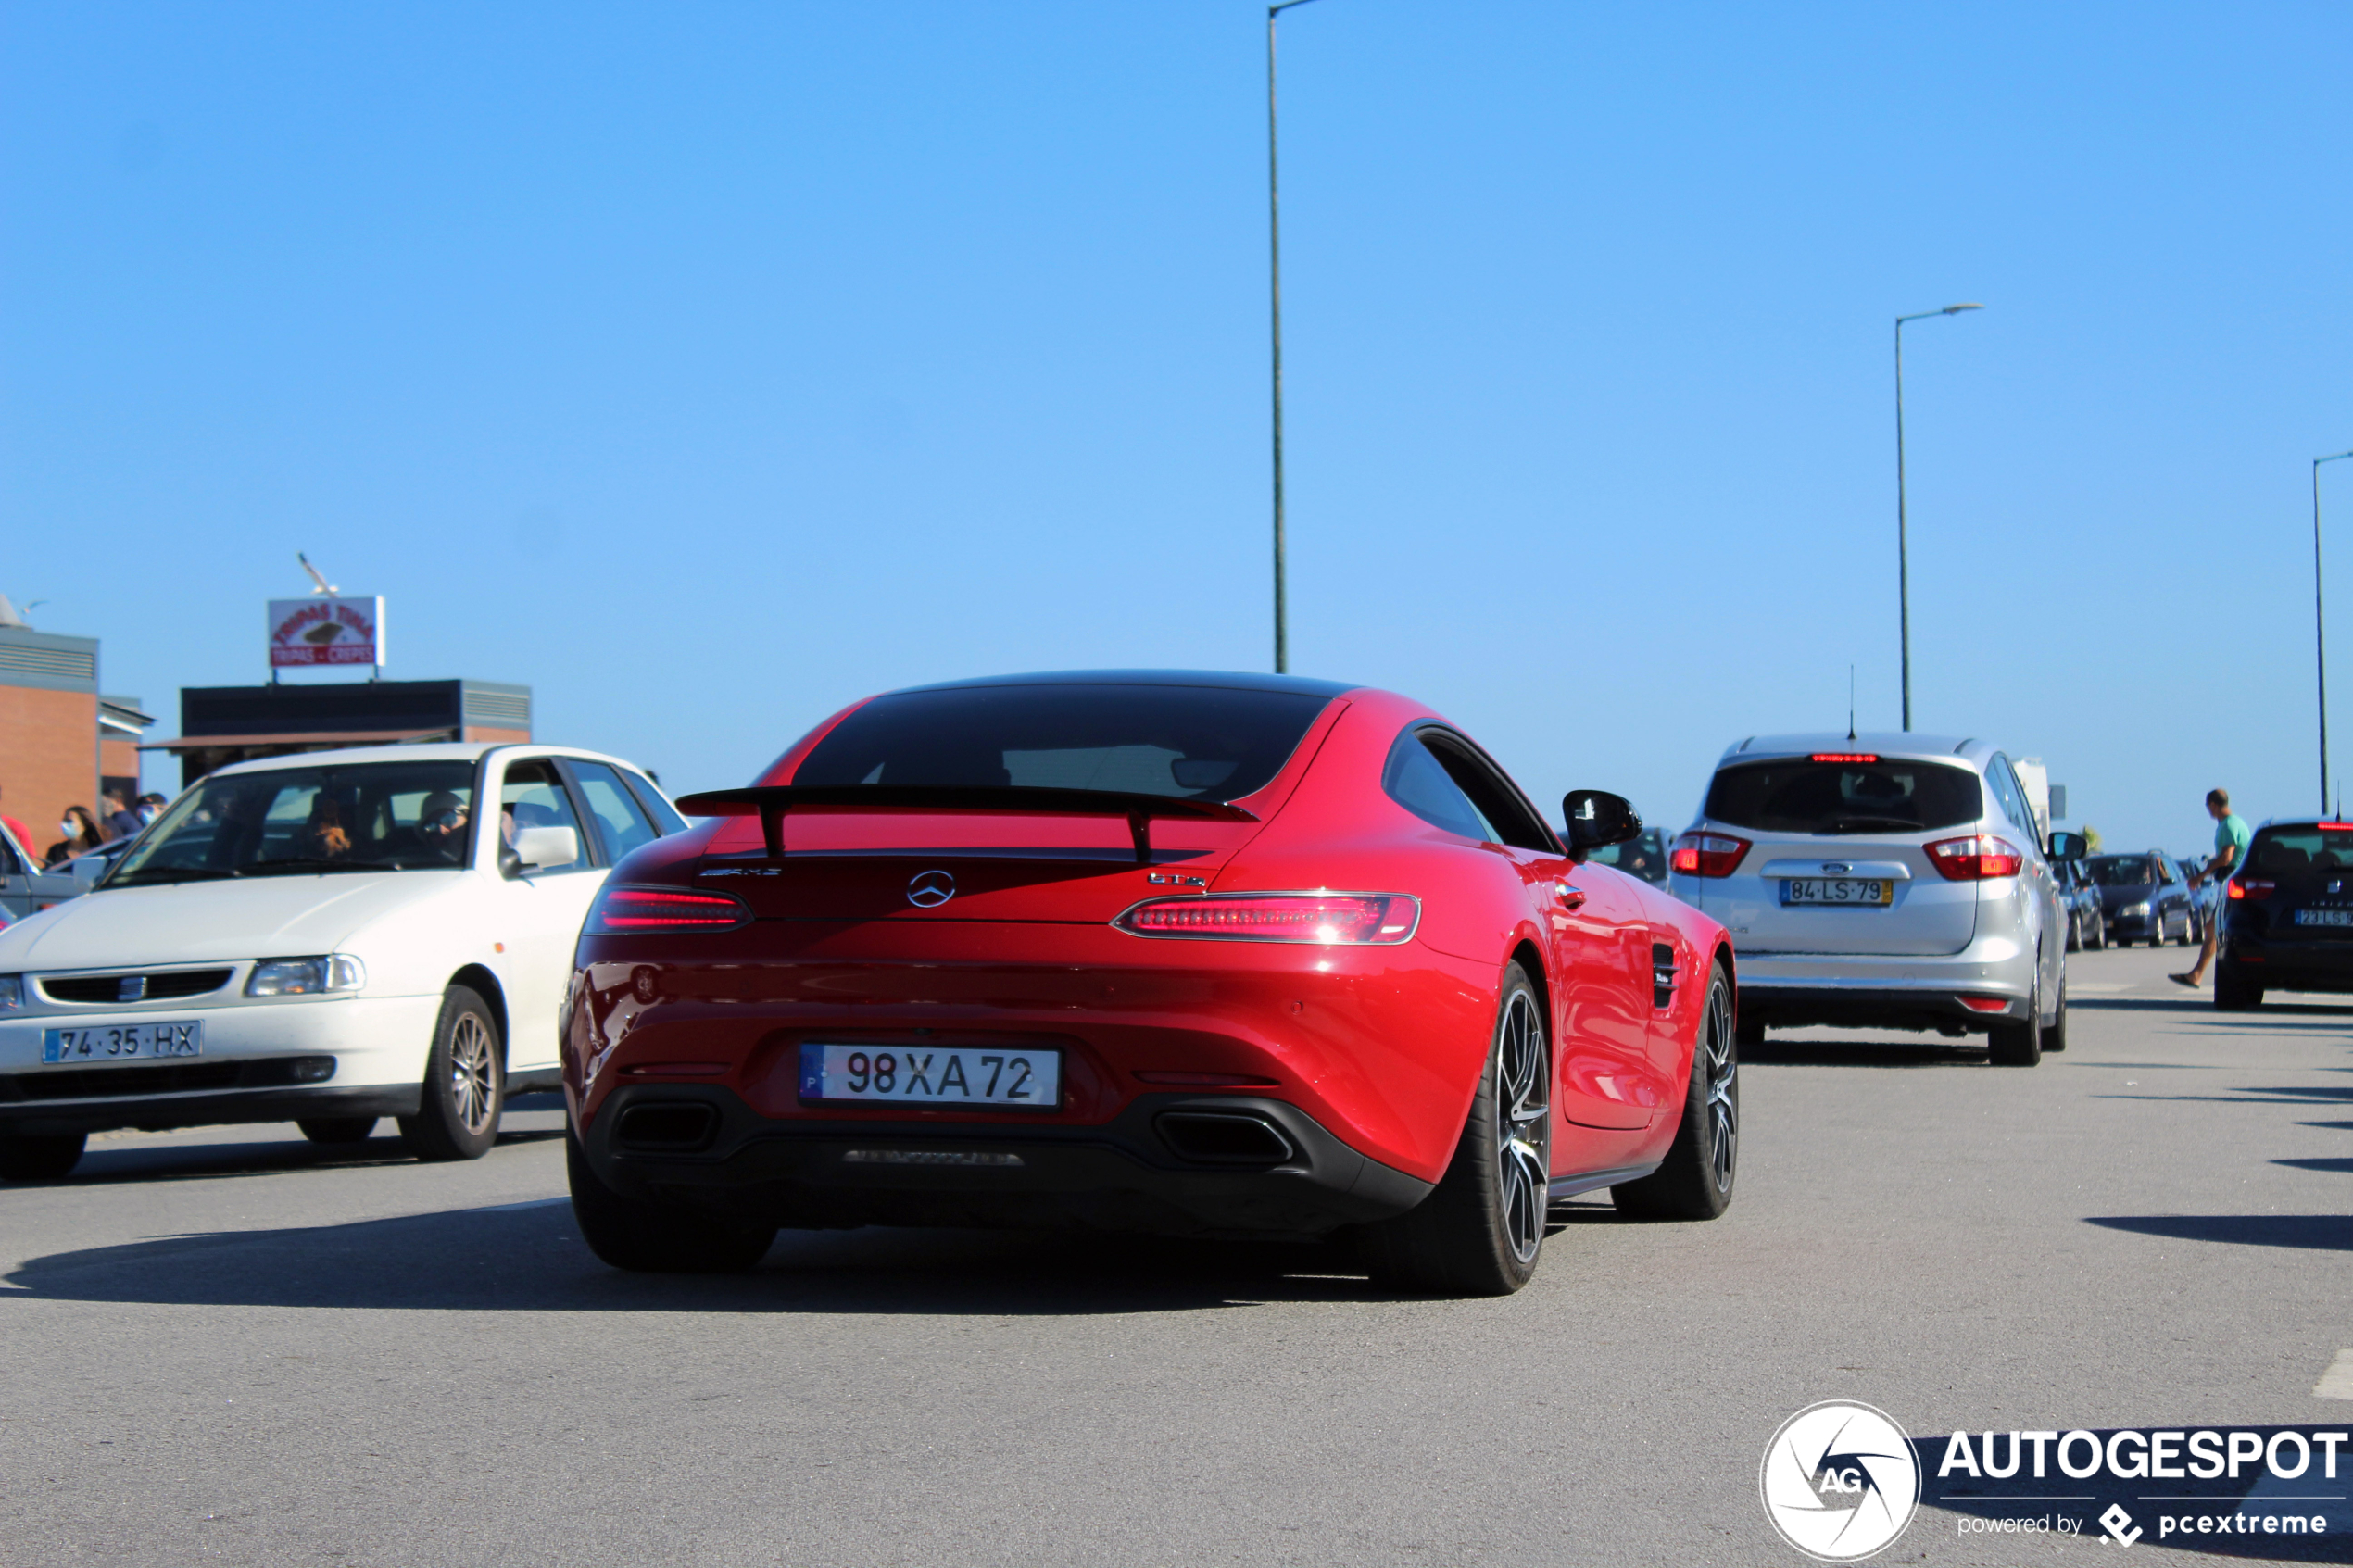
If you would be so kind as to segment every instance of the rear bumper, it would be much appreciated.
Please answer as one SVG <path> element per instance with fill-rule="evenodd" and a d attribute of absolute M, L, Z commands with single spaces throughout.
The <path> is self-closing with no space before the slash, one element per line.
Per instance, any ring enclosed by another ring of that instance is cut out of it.
<path fill-rule="evenodd" d="M 1744 974 L 1739 1007 L 1743 1019 L 1780 1027 L 1813 1026 L 1892 1028 L 1955 1034 L 1986 1031 L 1998 1024 L 2024 1021 L 2030 1004 L 2023 995 L 2007 996 L 2001 1011 L 1984 1011 L 1965 1005 L 1962 992 L 1925 988 L 1891 988 L 1858 985 L 1752 987 Z M 1982 998 L 2003 995 L 1995 988 L 1973 987 L 1966 994 Z"/>
<path fill-rule="evenodd" d="M 1139 1097 L 1111 1123 L 1094 1124 L 765 1119 L 729 1089 L 717 1085 L 630 1085 L 615 1090 L 580 1141 L 590 1168 L 607 1185 L 627 1197 L 686 1202 L 730 1215 L 788 1227 L 830 1228 L 873 1224 L 1097 1229 L 1186 1236 L 1305 1237 L 1403 1212 L 1430 1193 L 1430 1185 L 1354 1150 L 1295 1105 L 1244 1095 L 1157 1094 Z M 1170 1113 L 1247 1119 L 1271 1135 L 1267 1155 L 1239 1160 L 1188 1159 L 1176 1146 Z M 661 1125 L 673 1136 L 699 1123 L 698 1147 L 651 1148 L 633 1139 L 633 1127 Z M 685 1114 L 632 1123 L 632 1109 L 674 1108 Z"/>
<path fill-rule="evenodd" d="M 2232 934 L 2221 948 L 2221 960 L 2239 966 L 2248 983 L 2269 989 L 2353 993 L 2353 940 L 2301 941 L 2271 941 Z"/>

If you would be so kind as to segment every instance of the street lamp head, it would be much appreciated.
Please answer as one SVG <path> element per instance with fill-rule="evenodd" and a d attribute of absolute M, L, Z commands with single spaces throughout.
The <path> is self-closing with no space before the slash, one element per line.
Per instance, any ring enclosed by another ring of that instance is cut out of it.
<path fill-rule="evenodd" d="M 1949 305 L 1944 307 L 1940 313 L 1948 316 L 1961 312 L 1985 308 L 1982 304 L 1969 302 Z"/>

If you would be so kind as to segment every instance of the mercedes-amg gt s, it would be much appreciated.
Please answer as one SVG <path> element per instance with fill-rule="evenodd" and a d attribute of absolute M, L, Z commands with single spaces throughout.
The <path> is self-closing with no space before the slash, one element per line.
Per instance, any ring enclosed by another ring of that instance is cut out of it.
<path fill-rule="evenodd" d="M 1096 671 L 975 680 L 900 691 L 855 704 L 816 727 L 748 787 L 684 797 L 680 809 L 715 822 L 643 847 L 616 869 L 583 929 L 563 1024 L 573 1204 L 589 1245 L 618 1267 L 699 1272 L 751 1266 L 781 1226 L 1070 1225 L 1195 1236 L 1355 1238 L 1377 1276 L 1408 1287 L 1470 1294 L 1516 1290 L 1536 1268 L 1550 1199 L 1606 1187 L 1625 1212 L 1710 1219 L 1731 1198 L 1737 1157 L 1734 956 L 1721 927 L 1695 909 L 1587 857 L 1642 830 L 1624 800 L 1594 790 L 1568 795 L 1558 833 L 1478 745 L 1428 708 L 1387 692 L 1290 676 Z"/>

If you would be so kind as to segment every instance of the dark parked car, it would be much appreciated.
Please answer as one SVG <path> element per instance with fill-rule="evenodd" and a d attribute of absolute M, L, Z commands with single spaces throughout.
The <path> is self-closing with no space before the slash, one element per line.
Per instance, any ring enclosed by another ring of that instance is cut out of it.
<path fill-rule="evenodd" d="M 2154 947 L 2171 937 L 2185 945 L 2195 940 L 2196 917 L 2186 879 L 2172 859 L 2161 851 L 2093 856 L 2083 865 L 2101 890 L 2108 933 L 2122 946 L 2143 939 Z"/>
<path fill-rule="evenodd" d="M 1666 884 L 1668 873 L 1668 854 L 1662 829 L 1646 827 L 1634 840 L 1595 850 L 1589 858 L 1593 863 L 1613 865 L 1622 872 L 1662 886 Z"/>
<path fill-rule="evenodd" d="M 2265 822 L 2251 840 L 2245 868 L 2228 880 L 2220 901 L 2222 937 L 2216 968 L 2214 999 L 2219 1009 L 2243 1009 L 2260 1005 L 2267 989 L 2353 993 L 2353 824 L 2305 820 Z"/>
<path fill-rule="evenodd" d="M 2107 945 L 2108 932 L 2102 889 L 2092 877 L 2084 861 L 2054 861 L 2054 873 L 2059 884 L 2062 904 L 2068 913 L 2067 945 L 2070 950 L 2102 949 Z"/>

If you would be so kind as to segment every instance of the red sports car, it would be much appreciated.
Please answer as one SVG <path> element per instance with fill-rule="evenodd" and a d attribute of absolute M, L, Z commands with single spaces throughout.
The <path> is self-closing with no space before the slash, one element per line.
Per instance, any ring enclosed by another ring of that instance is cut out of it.
<path fill-rule="evenodd" d="M 1723 928 L 1698 911 L 1586 856 L 1641 829 L 1625 800 L 1592 790 L 1566 797 L 1567 845 L 1480 747 L 1424 706 L 1384 691 L 1282 676 L 1124 671 L 1002 677 L 900 690 L 845 709 L 791 747 L 753 787 L 685 797 L 680 809 L 719 821 L 643 847 L 617 866 L 582 934 L 564 1022 L 572 1200 L 590 1247 L 620 1268 L 702 1272 L 751 1266 L 781 1226 L 1071 1225 L 1200 1236 L 1356 1238 L 1375 1276 L 1411 1288 L 1466 1294 L 1514 1291 L 1536 1268 L 1550 1199 L 1606 1187 L 1625 1213 L 1710 1219 L 1732 1196 L 1737 1146 L 1734 959 Z"/>

